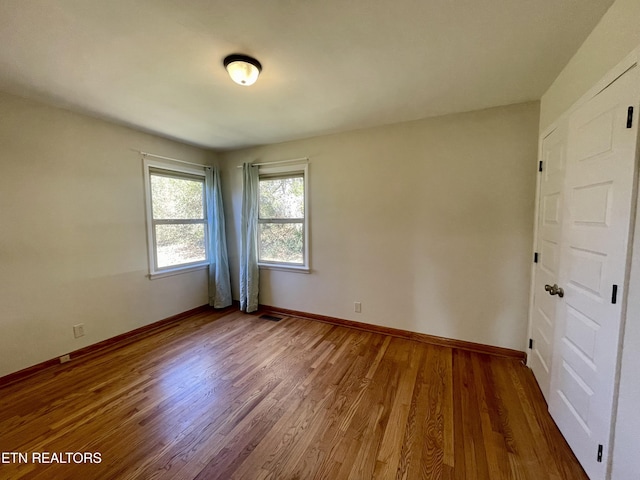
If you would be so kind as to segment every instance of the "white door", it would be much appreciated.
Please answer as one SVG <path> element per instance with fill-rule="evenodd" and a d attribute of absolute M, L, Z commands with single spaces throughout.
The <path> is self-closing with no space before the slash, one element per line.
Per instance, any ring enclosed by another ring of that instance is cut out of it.
<path fill-rule="evenodd" d="M 560 256 L 560 244 L 562 224 L 563 200 L 563 191 L 566 162 L 566 143 L 567 135 L 566 124 L 562 124 L 542 140 L 541 148 L 541 170 L 536 250 L 536 260 L 534 280 L 533 306 L 531 320 L 531 352 L 528 358 L 528 364 L 532 370 L 545 397 L 548 402 L 557 301 L 545 291 L 545 285 L 552 285 L 558 283 L 558 268 Z"/>
<path fill-rule="evenodd" d="M 635 169 L 638 113 L 638 67 L 628 71 L 569 117 L 567 159 L 559 285 L 564 291 L 564 297 L 552 296 L 558 302 L 549 406 L 549 411 L 591 480 L 605 479 L 610 445 L 612 414 L 620 339 L 623 299 L 625 291 Z M 628 129 L 628 114 L 632 117 L 632 127 Z"/>

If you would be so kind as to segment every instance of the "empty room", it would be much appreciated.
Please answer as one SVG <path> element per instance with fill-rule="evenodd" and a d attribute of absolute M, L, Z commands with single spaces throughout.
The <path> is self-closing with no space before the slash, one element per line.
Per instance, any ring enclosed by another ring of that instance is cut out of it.
<path fill-rule="evenodd" d="M 509 0 L 482 2 L 455 0 L 340 1 L 0 0 L 0 479 L 321 479 L 640 480 L 640 254 L 638 166 L 640 111 L 640 3 L 636 0 Z"/>

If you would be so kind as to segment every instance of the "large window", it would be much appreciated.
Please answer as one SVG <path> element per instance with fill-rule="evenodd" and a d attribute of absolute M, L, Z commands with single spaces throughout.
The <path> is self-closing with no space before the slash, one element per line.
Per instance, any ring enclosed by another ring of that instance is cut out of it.
<path fill-rule="evenodd" d="M 305 271 L 309 270 L 308 253 L 308 211 L 306 181 L 307 165 L 299 166 L 260 168 L 259 191 L 258 247 L 259 255 L 259 263 L 261 267 L 284 268 Z"/>
<path fill-rule="evenodd" d="M 204 170 L 175 167 L 154 161 L 146 160 L 145 166 L 149 247 L 150 275 L 155 276 L 202 266 L 208 263 L 206 206 L 205 197 L 205 183 Z"/>

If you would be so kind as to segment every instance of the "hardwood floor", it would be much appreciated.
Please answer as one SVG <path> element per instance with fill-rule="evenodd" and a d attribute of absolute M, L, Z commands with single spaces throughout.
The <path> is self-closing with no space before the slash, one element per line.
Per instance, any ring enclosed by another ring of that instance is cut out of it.
<path fill-rule="evenodd" d="M 27 454 L 27 462 L 0 463 L 0 479 L 320 479 L 587 479 L 551 419 L 531 372 L 517 360 L 463 351 L 292 317 L 275 322 L 233 311 L 225 313 L 201 313 L 127 345 L 45 371 L 0 390 L 0 451 L 5 462 L 10 451 Z M 65 452 L 99 452 L 100 463 L 77 464 Z M 56 452 L 71 463 L 33 463 L 33 453 Z"/>

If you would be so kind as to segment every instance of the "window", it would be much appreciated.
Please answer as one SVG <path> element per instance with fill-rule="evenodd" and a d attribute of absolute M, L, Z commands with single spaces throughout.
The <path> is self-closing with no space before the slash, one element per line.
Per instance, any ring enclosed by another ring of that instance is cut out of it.
<path fill-rule="evenodd" d="M 205 198 L 205 182 L 204 169 L 176 167 L 153 160 L 145 159 L 145 173 L 147 200 L 147 214 L 149 249 L 150 276 L 155 277 L 204 266 L 208 264 L 206 203 Z"/>
<path fill-rule="evenodd" d="M 259 266 L 309 272 L 308 254 L 308 210 L 306 176 L 307 178 L 307 165 L 301 166 L 295 166 L 261 168 L 259 182 L 258 252 Z"/>

